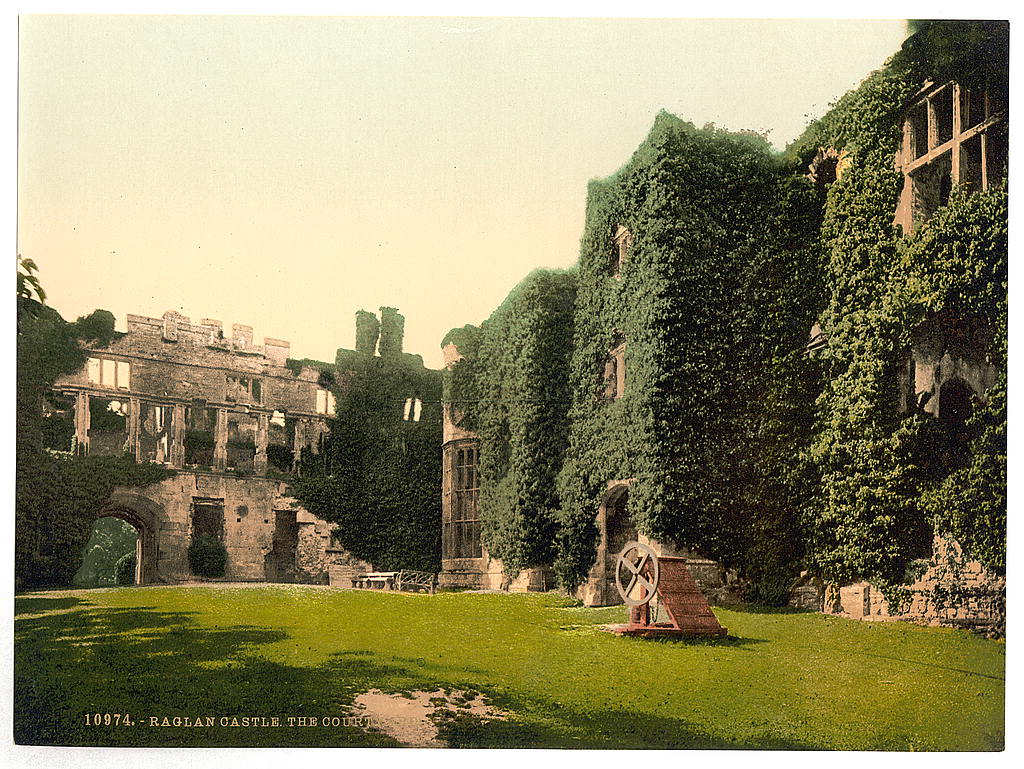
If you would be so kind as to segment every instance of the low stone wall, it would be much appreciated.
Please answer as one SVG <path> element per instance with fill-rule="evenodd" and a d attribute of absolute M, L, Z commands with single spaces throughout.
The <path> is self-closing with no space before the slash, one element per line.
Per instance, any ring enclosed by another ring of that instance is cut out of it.
<path fill-rule="evenodd" d="M 516 578 L 510 581 L 507 588 L 509 592 L 517 593 L 526 592 L 543 592 L 555 588 L 556 582 L 553 571 L 546 567 L 539 567 L 522 570 Z"/>
<path fill-rule="evenodd" d="M 354 556 L 344 549 L 331 547 L 326 550 L 328 581 L 329 585 L 338 587 L 351 588 L 353 580 L 356 576 L 369 572 L 378 571 L 373 565 Z"/>
<path fill-rule="evenodd" d="M 508 590 L 509 578 L 504 574 L 501 560 L 490 557 L 485 550 L 480 558 L 442 559 L 442 570 L 438 578 L 438 586 L 445 589 Z"/>
<path fill-rule="evenodd" d="M 1005 636 L 1006 606 L 1006 579 L 983 568 L 980 562 L 968 560 L 956 542 L 936 536 L 933 546 L 933 556 L 926 569 L 917 580 L 906 587 L 911 599 L 903 613 L 891 613 L 888 602 L 876 586 L 863 582 L 840 586 L 826 585 L 823 600 L 823 611 L 850 618 L 870 620 L 900 620 L 935 626 L 962 627 L 996 637 Z M 789 605 L 794 605 L 795 589 Z"/>
<path fill-rule="evenodd" d="M 935 545 L 936 556 L 922 576 L 911 587 L 912 598 L 904 618 L 933 625 L 964 627 L 998 636 L 1005 635 L 1006 609 L 1006 578 L 987 571 L 980 562 L 967 560 L 957 542 L 937 538 Z"/>
<path fill-rule="evenodd" d="M 152 540 L 153 546 L 146 568 L 146 581 L 171 583 L 195 580 L 188 563 L 187 553 L 193 534 L 192 510 L 196 503 L 221 508 L 221 539 L 228 553 L 224 581 L 277 581 L 329 584 L 331 564 L 339 558 L 330 543 L 336 526 L 320 519 L 302 507 L 296 499 L 285 495 L 286 483 L 262 477 L 242 477 L 219 473 L 178 471 L 173 477 L 144 488 L 120 490 L 114 499 L 139 500 L 149 508 L 147 530 L 142 534 Z M 132 511 L 132 503 L 121 503 L 111 508 L 106 514 L 117 514 L 122 510 Z"/>

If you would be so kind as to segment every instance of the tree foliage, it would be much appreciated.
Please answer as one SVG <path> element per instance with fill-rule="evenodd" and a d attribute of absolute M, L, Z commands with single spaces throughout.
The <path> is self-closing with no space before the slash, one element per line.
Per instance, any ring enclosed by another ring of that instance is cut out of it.
<path fill-rule="evenodd" d="M 120 560 L 130 554 L 134 557 L 137 539 L 137 531 L 128 523 L 115 517 L 104 517 L 97 520 L 92 527 L 91 535 L 84 551 L 82 564 L 74 576 L 74 584 L 88 587 L 104 585 L 121 584 L 116 581 L 116 572 Z"/>
<path fill-rule="evenodd" d="M 483 541 L 489 552 L 502 560 L 506 572 L 513 576 L 523 568 L 551 563 L 555 555 L 556 522 L 560 505 L 556 489 L 556 480 L 568 443 L 568 367 L 572 347 L 576 277 L 575 272 L 539 270 L 527 277 L 479 329 L 470 326 L 450 332 L 444 342 L 454 342 L 465 359 L 446 374 L 446 383 L 453 409 L 463 417 L 461 425 L 481 435 L 480 471 L 481 481 L 480 509 Z"/>
<path fill-rule="evenodd" d="M 43 399 L 58 376 L 78 371 L 85 363 L 86 355 L 79 340 L 89 340 L 95 345 L 107 344 L 113 335 L 113 315 L 101 309 L 70 324 L 49 306 L 40 304 L 29 312 L 19 305 L 16 399 L 15 588 L 71 585 L 98 513 L 116 487 L 148 485 L 167 478 L 174 473 L 159 466 L 135 463 L 131 458 L 55 455 L 44 449 Z"/>

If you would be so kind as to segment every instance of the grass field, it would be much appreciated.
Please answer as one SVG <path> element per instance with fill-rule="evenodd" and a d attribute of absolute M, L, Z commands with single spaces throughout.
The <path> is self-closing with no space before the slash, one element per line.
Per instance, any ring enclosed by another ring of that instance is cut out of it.
<path fill-rule="evenodd" d="M 440 733 L 450 746 L 497 747 L 866 749 L 899 750 L 997 750 L 1003 746 L 1005 645 L 962 632 L 896 623 L 863 623 L 806 612 L 715 610 L 731 637 L 714 641 L 670 642 L 620 638 L 596 629 L 600 624 L 624 620 L 624 608 L 585 609 L 557 595 L 457 594 L 411 595 L 279 585 L 227 587 L 156 587 L 38 593 L 15 598 L 15 739 L 22 744 L 168 746 L 321 745 L 382 746 L 398 744 L 386 735 L 356 726 L 306 727 L 153 727 L 149 718 L 245 716 L 317 717 L 346 715 L 355 695 L 373 688 L 396 693 L 445 688 L 480 693 L 510 716 L 485 722 L 471 715 L 449 720 Z M 86 713 L 128 714 L 133 725 L 87 726 Z"/>

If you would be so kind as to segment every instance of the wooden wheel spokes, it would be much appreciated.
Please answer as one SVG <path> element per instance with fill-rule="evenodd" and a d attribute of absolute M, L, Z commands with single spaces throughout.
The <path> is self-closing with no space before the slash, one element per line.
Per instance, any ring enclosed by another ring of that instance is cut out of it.
<path fill-rule="evenodd" d="M 629 542 L 618 556 L 616 567 L 616 586 L 625 603 L 630 606 L 638 606 L 646 604 L 655 596 L 659 580 L 659 569 L 657 556 L 653 549 L 639 542 Z M 639 586 L 644 592 L 640 598 L 633 597 L 632 592 Z"/>

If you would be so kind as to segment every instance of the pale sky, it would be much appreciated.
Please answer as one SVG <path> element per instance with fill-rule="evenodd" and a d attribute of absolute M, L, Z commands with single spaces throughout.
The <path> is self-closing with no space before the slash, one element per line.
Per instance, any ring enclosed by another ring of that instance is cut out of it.
<path fill-rule="evenodd" d="M 577 259 L 588 179 L 609 175 L 629 159 L 662 107 L 696 124 L 766 132 L 779 149 L 899 48 L 905 34 L 904 21 L 687 20 L 434 18 L 23 16 L 20 21 L 18 253 L 36 260 L 49 302 L 69 320 L 98 308 L 111 310 L 123 330 L 127 312 L 160 317 L 165 310 L 251 325 L 257 342 L 268 336 L 290 340 L 293 356 L 333 361 L 336 348 L 354 346 L 354 311 L 396 305 L 406 317 L 405 349 L 441 367 L 440 340 L 450 327 L 482 322 L 530 269 L 571 266 Z"/>

